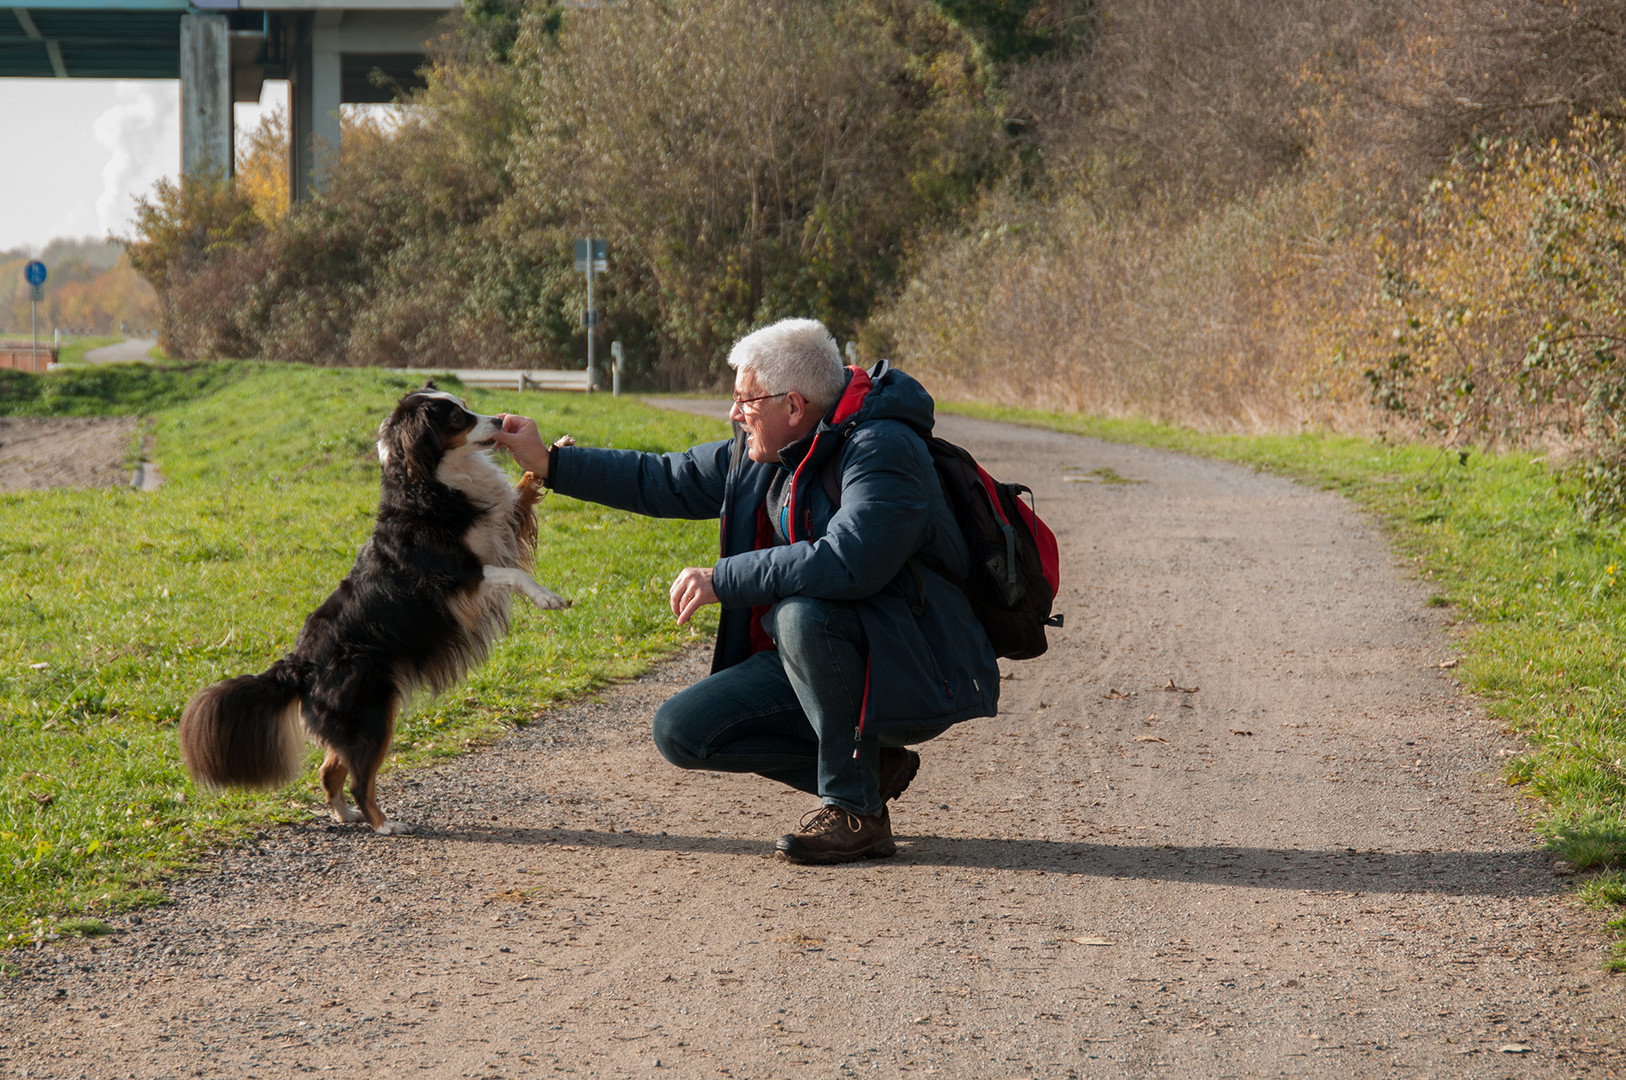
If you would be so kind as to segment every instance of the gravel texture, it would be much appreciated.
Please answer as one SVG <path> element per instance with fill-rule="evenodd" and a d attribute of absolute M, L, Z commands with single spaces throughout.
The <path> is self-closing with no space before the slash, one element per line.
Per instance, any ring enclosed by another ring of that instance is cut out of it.
<path fill-rule="evenodd" d="M 705 672 L 706 655 L 692 652 L 592 700 L 551 712 L 490 750 L 438 769 L 385 774 L 381 797 L 392 815 L 424 826 L 421 835 L 388 839 L 321 821 L 269 831 L 171 887 L 173 905 L 118 919 L 112 937 L 6 955 L 22 973 L 0 981 L 0 1077 L 283 1077 L 305 1072 L 402 1077 L 1097 1077 L 1606 1077 L 1623 1071 L 1620 981 L 1603 973 L 1602 917 L 1566 897 L 1564 870 L 1536 844 L 1499 764 L 1519 748 L 1452 679 L 1453 637 L 1373 524 L 1340 498 L 1228 464 L 949 417 L 942 431 L 971 447 L 995 476 L 1027 480 L 1063 544 L 1065 625 L 1043 659 L 1008 665 L 1000 717 L 966 724 L 922 747 L 923 771 L 892 811 L 901 851 L 893 861 L 804 869 L 771 858 L 772 842 L 812 807 L 807 798 L 757 778 L 679 772 L 657 757 L 646 730 L 656 704 Z"/>
<path fill-rule="evenodd" d="M 0 492 L 34 489 L 102 487 L 130 483 L 130 471 L 126 466 L 138 424 L 134 417 L 104 418 L 55 417 L 39 418 L 0 416 Z"/>

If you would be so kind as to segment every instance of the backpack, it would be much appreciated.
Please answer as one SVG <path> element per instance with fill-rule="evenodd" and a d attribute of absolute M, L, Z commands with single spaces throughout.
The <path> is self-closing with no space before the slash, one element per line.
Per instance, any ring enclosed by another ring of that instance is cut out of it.
<path fill-rule="evenodd" d="M 960 569 L 930 566 L 962 589 L 989 638 L 996 656 L 1018 660 L 1038 657 L 1047 650 L 1046 627 L 1063 625 L 1063 616 L 1050 610 L 1059 585 L 1059 550 L 1052 530 L 1037 516 L 1031 488 L 1019 483 L 1002 483 L 992 478 L 964 448 L 934 435 L 925 439 L 949 508 L 969 549 L 968 565 Z M 822 472 L 823 487 L 835 506 L 840 507 L 840 487 L 834 455 Z M 850 436 L 856 420 L 841 425 L 842 437 Z"/>
<path fill-rule="evenodd" d="M 1023 484 L 998 482 L 989 475 L 966 449 L 934 435 L 926 439 L 945 497 L 971 554 L 966 574 L 947 574 L 965 593 L 989 637 L 997 656 L 1018 660 L 1038 657 L 1047 650 L 1046 627 L 1063 625 L 1063 616 L 1050 610 L 1059 585 L 1059 550 L 1052 530 L 1037 515 L 1031 488 Z"/>

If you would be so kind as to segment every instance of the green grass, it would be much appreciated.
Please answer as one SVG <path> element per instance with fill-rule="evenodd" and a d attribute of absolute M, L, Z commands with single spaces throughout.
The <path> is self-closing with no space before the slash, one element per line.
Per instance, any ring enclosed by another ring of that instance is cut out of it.
<path fill-rule="evenodd" d="M 1139 422 L 963 405 L 954 411 L 1237 461 L 1340 492 L 1386 521 L 1399 551 L 1411 559 L 1433 593 L 1429 604 L 1450 607 L 1469 630 L 1458 677 L 1487 703 L 1490 713 L 1529 739 L 1529 752 L 1511 762 L 1506 777 L 1543 806 L 1540 828 L 1554 851 L 1578 869 L 1606 874 L 1626 867 L 1626 703 L 1626 525 L 1587 520 L 1577 511 L 1575 484 L 1537 457 L 1525 454 L 1469 454 L 1321 434 L 1255 437 L 1213 435 Z M 1586 886 L 1599 902 L 1626 904 L 1626 893 L 1615 876 L 1610 886 Z"/>
<path fill-rule="evenodd" d="M 370 530 L 377 499 L 376 425 L 414 380 L 381 372 L 238 363 L 177 366 L 121 365 L 0 379 L 0 413 L 143 414 L 156 441 L 154 456 L 167 482 L 155 493 L 117 489 L 0 494 L 0 712 L 0 936 L 14 944 L 66 929 L 65 918 L 87 918 L 163 900 L 154 887 L 213 845 L 260 824 L 308 815 L 317 801 L 309 774 L 280 792 L 205 794 L 193 788 L 180 764 L 173 727 L 189 694 L 213 680 L 262 668 L 289 649 L 304 617 L 340 581 Z M 665 605 L 670 576 L 683 565 L 705 565 L 715 558 L 715 524 L 655 521 L 552 496 L 541 505 L 537 578 L 576 602 L 568 612 L 546 613 L 516 603 L 513 632 L 481 670 L 444 698 L 413 704 L 399 724 L 392 767 L 457 754 L 570 698 L 643 670 L 651 660 L 712 631 L 715 615 L 678 629 Z M 474 409 L 535 414 L 545 434 L 569 432 L 585 444 L 667 450 L 723 435 L 722 424 L 603 396 L 469 391 Z"/>

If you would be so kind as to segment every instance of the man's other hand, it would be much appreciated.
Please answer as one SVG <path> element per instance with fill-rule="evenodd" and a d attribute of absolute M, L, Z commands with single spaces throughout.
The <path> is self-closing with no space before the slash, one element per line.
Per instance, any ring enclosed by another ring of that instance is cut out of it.
<path fill-rule="evenodd" d="M 681 571 L 674 580 L 670 592 L 670 603 L 678 625 L 684 625 L 701 606 L 720 602 L 712 586 L 713 567 L 690 567 Z"/>

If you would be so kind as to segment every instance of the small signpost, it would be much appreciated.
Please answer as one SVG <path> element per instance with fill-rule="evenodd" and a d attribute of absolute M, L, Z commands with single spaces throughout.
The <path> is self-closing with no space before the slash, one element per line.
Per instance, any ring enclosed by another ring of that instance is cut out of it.
<path fill-rule="evenodd" d="M 584 315 L 584 324 L 587 329 L 587 367 L 589 390 L 594 389 L 595 379 L 594 345 L 595 331 L 599 321 L 599 314 L 594 304 L 593 286 L 595 273 L 607 270 L 608 245 L 606 240 L 593 238 L 575 240 L 575 270 L 586 274 L 587 288 L 587 303 Z"/>
<path fill-rule="evenodd" d="M 37 304 L 43 297 L 43 287 L 47 277 L 47 269 L 44 263 L 38 260 L 31 260 L 25 265 L 24 276 L 31 288 L 31 312 L 32 360 L 35 370 L 38 370 Z"/>

